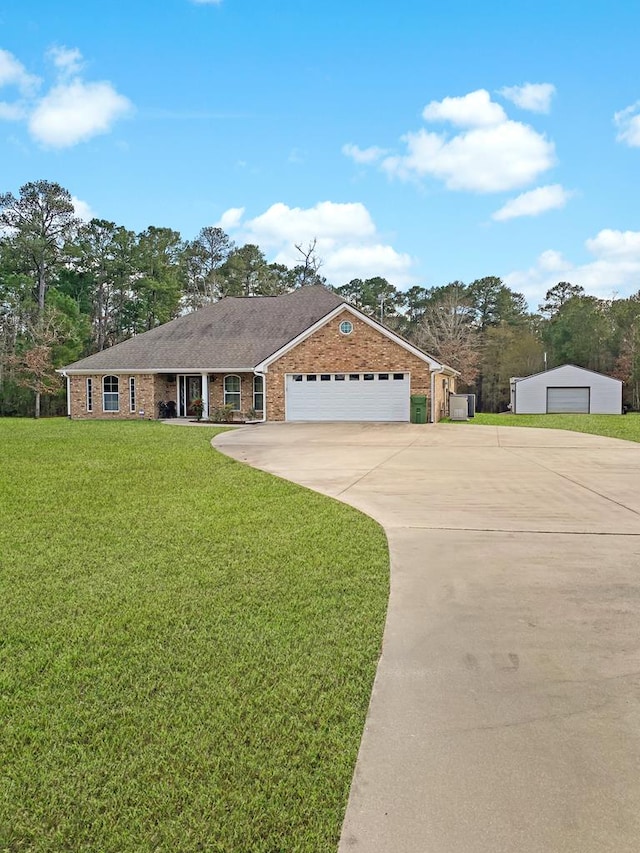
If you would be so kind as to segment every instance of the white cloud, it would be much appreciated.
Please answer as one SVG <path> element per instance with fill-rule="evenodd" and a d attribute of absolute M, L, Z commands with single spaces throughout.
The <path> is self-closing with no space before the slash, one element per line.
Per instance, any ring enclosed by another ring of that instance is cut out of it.
<path fill-rule="evenodd" d="M 90 222 L 95 216 L 95 214 L 88 203 L 72 195 L 72 201 L 76 216 L 85 222 Z"/>
<path fill-rule="evenodd" d="M 584 287 L 587 293 L 604 298 L 612 298 L 614 294 L 620 297 L 629 296 L 639 291 L 640 273 L 640 232 L 603 229 L 595 237 L 585 240 L 585 248 L 594 258 L 582 264 L 574 264 L 557 251 L 547 250 L 540 255 L 534 265 L 526 270 L 512 272 L 504 277 L 505 283 L 516 291 L 523 292 L 533 306 L 541 302 L 546 291 L 562 280 Z"/>
<path fill-rule="evenodd" d="M 326 246 L 333 245 L 346 237 L 362 239 L 372 237 L 375 233 L 375 226 L 366 208 L 360 203 L 335 203 L 327 201 L 318 203 L 312 208 L 291 208 L 282 203 L 273 204 L 269 209 L 259 216 L 245 223 L 245 228 L 256 238 L 252 241 L 262 246 L 271 247 L 280 245 L 284 242 L 291 244 L 308 241 L 316 238 Z"/>
<path fill-rule="evenodd" d="M 23 96 L 27 96 L 33 93 L 37 88 L 40 82 L 39 78 L 33 75 L 29 74 L 21 62 L 12 54 L 8 51 L 0 49 L 0 87 L 7 86 L 16 86 Z"/>
<path fill-rule="evenodd" d="M 624 142 L 631 147 L 640 147 L 640 101 L 614 114 L 614 122 L 619 130 L 617 137 L 618 141 Z"/>
<path fill-rule="evenodd" d="M 397 287 L 414 281 L 415 277 L 410 275 L 413 262 L 408 254 L 397 252 L 392 246 L 377 243 L 372 245 L 348 245 L 337 249 L 328 255 L 326 261 L 321 269 L 321 273 L 326 276 L 328 281 L 337 285 L 343 284 L 355 278 L 365 279 L 380 276 L 386 278 Z"/>
<path fill-rule="evenodd" d="M 376 146 L 372 146 L 363 150 L 358 146 L 352 143 L 348 143 L 342 146 L 342 153 L 352 159 L 359 164 L 371 164 L 380 160 L 387 152 L 387 150 Z"/>
<path fill-rule="evenodd" d="M 294 245 L 307 245 L 316 239 L 316 253 L 323 263 L 321 272 L 331 284 L 341 285 L 355 277 L 366 278 L 378 275 L 386 277 L 397 286 L 415 282 L 415 277 L 410 274 L 413 262 L 409 255 L 397 252 L 392 246 L 383 242 L 366 207 L 360 203 L 339 203 L 326 201 L 309 208 L 292 208 L 283 203 L 277 203 L 255 218 L 241 221 L 243 208 L 232 208 L 223 214 L 219 223 L 226 222 L 238 242 L 257 243 L 273 261 L 291 266 L 300 263 L 301 257 Z"/>
<path fill-rule="evenodd" d="M 555 250 L 547 250 L 538 257 L 538 265 L 541 270 L 543 270 L 555 273 L 567 268 L 567 262 L 561 253 Z"/>
<path fill-rule="evenodd" d="M 69 76 L 76 75 L 81 71 L 84 64 L 81 52 L 76 48 L 68 48 L 64 46 L 55 46 L 48 51 L 48 55 L 51 60 L 62 76 Z"/>
<path fill-rule="evenodd" d="M 29 131 L 36 140 L 45 146 L 57 148 L 70 147 L 100 134 L 108 132 L 117 120 L 131 111 L 133 105 L 127 98 L 119 94 L 109 82 L 86 83 L 78 78 L 68 83 L 63 82 L 55 86 L 38 102 L 29 119 Z"/>
<path fill-rule="evenodd" d="M 515 198 L 511 199 L 491 216 L 494 221 L 503 221 L 524 216 L 537 216 L 546 211 L 564 208 L 572 193 L 558 184 L 540 187 L 521 194 Z"/>
<path fill-rule="evenodd" d="M 108 132 L 116 121 L 131 111 L 133 105 L 126 97 L 118 93 L 110 82 L 85 82 L 80 75 L 83 64 L 82 55 L 78 49 L 57 46 L 50 49 L 47 55 L 55 68 L 56 78 L 54 83 L 42 97 L 36 96 L 36 90 L 41 81 L 28 73 L 22 64 L 9 52 L 0 49 L 0 85 L 16 85 L 23 96 L 14 102 L 0 101 L 0 120 L 24 120 L 32 138 L 46 147 L 61 148 L 70 147 L 100 134 Z"/>
<path fill-rule="evenodd" d="M 404 136 L 408 152 L 404 155 L 385 158 L 382 163 L 383 169 L 390 175 L 405 179 L 433 176 L 443 181 L 448 189 L 487 193 L 511 190 L 526 185 L 552 166 L 555 161 L 554 146 L 529 126 L 508 120 L 493 127 L 477 128 L 448 139 L 442 134 L 433 133 L 422 129 Z"/>
<path fill-rule="evenodd" d="M 245 211 L 245 207 L 240 207 L 238 208 L 231 208 L 224 212 L 219 220 L 216 224 L 216 226 L 226 231 L 236 228 L 239 226 Z"/>
<path fill-rule="evenodd" d="M 403 153 L 387 155 L 380 159 L 385 150 L 374 146 L 364 149 L 352 144 L 343 146 L 343 153 L 360 163 L 379 163 L 379 168 L 389 176 L 405 180 L 418 180 L 429 177 L 441 180 L 448 189 L 485 193 L 507 191 L 526 186 L 555 164 L 555 149 L 553 143 L 529 125 L 509 119 L 501 106 L 491 101 L 489 93 L 482 89 L 457 98 L 451 97 L 429 103 L 422 113 L 426 121 L 445 121 L 463 130 L 456 132 L 437 132 L 422 128 L 401 138 L 406 147 Z"/>
<path fill-rule="evenodd" d="M 488 127 L 501 124 L 507 120 L 506 114 L 500 105 L 492 101 L 488 90 L 481 89 L 460 97 L 446 97 L 441 101 L 432 101 L 424 109 L 422 115 L 425 120 L 431 122 L 443 121 L 461 127 Z"/>
<path fill-rule="evenodd" d="M 587 248 L 591 253 L 610 260 L 628 260 L 640 259 L 640 232 L 603 229 L 593 238 L 587 240 L 585 244 Z"/>
<path fill-rule="evenodd" d="M 549 113 L 551 106 L 551 101 L 556 91 L 555 86 L 549 83 L 534 84 L 526 83 L 521 86 L 504 87 L 498 91 L 504 97 L 522 109 L 538 113 Z"/>

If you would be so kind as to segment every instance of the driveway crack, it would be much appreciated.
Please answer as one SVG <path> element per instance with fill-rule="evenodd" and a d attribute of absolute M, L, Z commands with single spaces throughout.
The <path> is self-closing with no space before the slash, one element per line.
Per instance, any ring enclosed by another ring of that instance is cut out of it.
<path fill-rule="evenodd" d="M 417 443 L 418 437 L 409 443 L 401 447 L 360 476 L 339 492 L 334 495 L 335 498 L 338 498 L 345 493 L 368 477 L 372 473 Z"/>
<path fill-rule="evenodd" d="M 408 530 L 412 529 L 419 530 L 456 532 L 519 534 L 565 536 L 640 537 L 640 532 L 626 531 L 600 531 L 566 530 L 487 527 L 458 527 L 442 525 L 397 524 L 393 525 L 384 525 L 387 530 Z"/>
<path fill-rule="evenodd" d="M 504 447 L 503 449 L 519 458 L 524 459 L 550 473 L 567 481 L 607 501 L 640 517 L 640 512 L 620 501 L 618 501 L 603 493 L 578 481 L 567 475 L 557 471 L 550 467 L 532 458 L 525 454 L 519 453 L 514 448 Z"/>

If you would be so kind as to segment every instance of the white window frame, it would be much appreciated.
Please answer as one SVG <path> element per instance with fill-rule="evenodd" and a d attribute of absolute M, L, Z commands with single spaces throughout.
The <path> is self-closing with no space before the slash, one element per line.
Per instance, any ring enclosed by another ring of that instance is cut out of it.
<path fill-rule="evenodd" d="M 86 382 L 86 412 L 93 412 L 93 383 L 91 377 L 87 377 Z"/>
<path fill-rule="evenodd" d="M 119 399 L 119 377 L 111 374 L 102 377 L 102 404 L 103 412 L 120 412 Z M 117 390 L 105 391 L 106 382 L 110 379 L 115 381 Z M 107 394 L 111 397 L 115 397 L 116 407 L 114 408 L 107 408 L 106 406 Z"/>
<path fill-rule="evenodd" d="M 136 412 L 136 386 L 135 377 L 131 376 L 129 379 L 129 408 L 130 412 Z"/>
<path fill-rule="evenodd" d="M 224 404 L 226 406 L 230 404 L 233 405 L 233 411 L 241 411 L 241 401 L 242 381 L 240 376 L 236 374 L 226 374 L 223 382 Z M 227 379 L 236 379 L 238 383 L 238 391 L 228 391 L 227 386 Z M 237 408 L 234 401 L 228 400 L 229 396 L 237 397 Z"/>
<path fill-rule="evenodd" d="M 255 411 L 264 411 L 264 376 L 254 375 L 253 380 L 253 407 Z M 262 403 L 260 406 L 256 405 L 258 396 L 262 398 Z M 261 386 L 259 390 L 255 387 L 259 380 Z"/>

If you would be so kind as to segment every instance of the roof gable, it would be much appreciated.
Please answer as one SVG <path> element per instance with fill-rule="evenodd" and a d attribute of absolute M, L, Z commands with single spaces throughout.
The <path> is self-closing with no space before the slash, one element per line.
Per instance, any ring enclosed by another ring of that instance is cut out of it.
<path fill-rule="evenodd" d="M 460 375 L 454 369 L 438 361 L 427 353 L 423 351 L 347 302 L 343 302 L 311 326 L 301 332 L 298 336 L 284 344 L 281 348 L 273 353 L 255 368 L 260 371 L 268 371 L 268 366 L 305 340 L 341 313 L 346 312 L 353 314 L 379 332 L 429 365 L 431 369 L 444 371 L 456 375 Z"/>
<path fill-rule="evenodd" d="M 577 371 L 594 376 L 611 380 L 613 382 L 618 382 L 622 384 L 620 380 L 602 373 L 598 372 L 572 364 L 565 364 L 524 377 L 514 377 L 510 380 L 515 383 L 518 383 L 546 375 L 552 374 L 558 372 L 565 372 L 568 370 Z"/>

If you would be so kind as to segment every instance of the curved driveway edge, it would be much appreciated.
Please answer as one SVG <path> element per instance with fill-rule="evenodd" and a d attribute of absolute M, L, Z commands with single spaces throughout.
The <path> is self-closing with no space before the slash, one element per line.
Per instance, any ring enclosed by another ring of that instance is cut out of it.
<path fill-rule="evenodd" d="M 349 503 L 376 518 L 387 531 L 391 556 L 391 590 L 384 641 L 343 828 L 339 853 L 637 853 L 640 835 L 640 444 L 562 431 L 466 425 L 351 424 L 266 424 L 223 433 L 213 439 L 214 446 L 232 457 Z"/>

